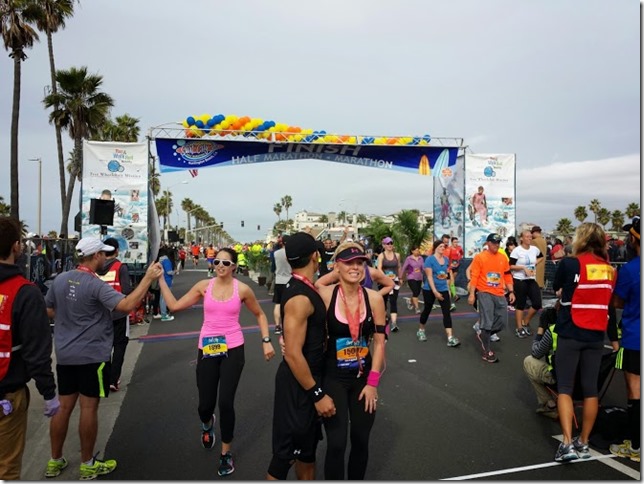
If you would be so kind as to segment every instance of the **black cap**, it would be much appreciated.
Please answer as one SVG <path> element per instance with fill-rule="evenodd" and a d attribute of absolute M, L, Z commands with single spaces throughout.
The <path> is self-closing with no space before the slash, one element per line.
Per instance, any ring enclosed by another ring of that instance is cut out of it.
<path fill-rule="evenodd" d="M 290 262 L 295 262 L 305 257 L 309 256 L 318 250 L 316 240 L 309 234 L 305 232 L 297 232 L 286 239 L 285 249 L 287 260 Z"/>
<path fill-rule="evenodd" d="M 114 238 L 111 237 L 104 240 L 103 243 L 112 247 L 117 251 L 119 250 L 119 242 Z"/>
<path fill-rule="evenodd" d="M 495 233 L 491 233 L 487 236 L 486 241 L 486 242 L 499 243 L 501 243 L 502 239 L 502 238 L 499 234 Z"/>
<path fill-rule="evenodd" d="M 630 224 L 627 224 L 622 227 L 622 231 L 623 230 L 630 233 L 630 234 L 634 236 L 638 239 L 640 239 L 640 218 L 639 216 L 635 216 Z"/>

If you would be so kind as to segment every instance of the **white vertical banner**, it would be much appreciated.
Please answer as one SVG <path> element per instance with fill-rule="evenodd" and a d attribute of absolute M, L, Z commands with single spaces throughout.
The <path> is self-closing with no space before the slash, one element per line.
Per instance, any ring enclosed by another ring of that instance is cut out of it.
<path fill-rule="evenodd" d="M 119 260 L 132 264 L 146 264 L 148 248 L 148 149 L 146 143 L 95 142 L 83 141 L 83 171 L 81 201 L 82 225 L 81 236 L 101 237 L 101 229 L 99 225 L 89 225 L 91 199 L 100 199 L 115 200 L 113 226 L 108 226 L 106 238 L 112 237 L 119 241 Z"/>
<path fill-rule="evenodd" d="M 464 229 L 464 215 L 465 211 L 464 196 L 464 187 L 465 165 L 463 156 L 458 156 L 455 165 L 445 168 L 434 177 L 434 238 L 435 240 L 446 234 L 452 237 L 462 237 Z"/>
<path fill-rule="evenodd" d="M 465 236 L 464 245 L 465 257 L 472 257 L 482 250 L 484 242 L 490 233 L 497 233 L 503 237 L 502 247 L 504 247 L 507 237 L 515 235 L 516 217 L 516 154 L 471 154 L 467 153 L 465 157 Z"/>

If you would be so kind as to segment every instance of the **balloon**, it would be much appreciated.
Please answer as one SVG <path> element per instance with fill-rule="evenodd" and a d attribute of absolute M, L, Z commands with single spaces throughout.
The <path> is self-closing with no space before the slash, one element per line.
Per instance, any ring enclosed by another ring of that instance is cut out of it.
<path fill-rule="evenodd" d="M 195 122 L 196 127 L 201 128 L 205 127 L 204 126 L 203 120 L 199 119 Z"/>
<path fill-rule="evenodd" d="M 207 122 L 206 125 L 211 128 L 215 126 L 216 122 L 214 118 L 210 118 Z"/>
<path fill-rule="evenodd" d="M 187 124 L 190 126 L 194 125 L 195 123 L 195 118 L 191 116 L 189 116 L 186 120 Z"/>
<path fill-rule="evenodd" d="M 187 120 L 185 120 L 182 122 L 182 126 L 185 128 L 188 128 L 189 126 L 189 122 L 188 124 Z"/>

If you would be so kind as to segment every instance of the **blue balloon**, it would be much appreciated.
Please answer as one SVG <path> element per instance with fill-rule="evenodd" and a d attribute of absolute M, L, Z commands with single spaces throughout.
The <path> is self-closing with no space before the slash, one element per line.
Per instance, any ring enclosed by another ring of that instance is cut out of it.
<path fill-rule="evenodd" d="M 204 125 L 203 121 L 199 120 L 196 120 L 194 124 L 199 128 L 201 129 L 204 128 Z"/>
<path fill-rule="evenodd" d="M 188 125 L 191 126 L 193 126 L 195 124 L 195 120 L 194 117 L 190 116 L 186 119 Z"/>
<path fill-rule="evenodd" d="M 222 122 L 225 118 L 225 116 L 221 114 L 219 114 L 214 117 L 215 121 L 215 124 L 218 124 Z"/>
<path fill-rule="evenodd" d="M 214 118 L 212 118 L 207 121 L 207 126 L 211 128 L 217 124 Z"/>
<path fill-rule="evenodd" d="M 422 137 L 422 138 L 424 141 L 429 142 L 431 141 L 431 136 L 428 134 L 427 134 Z"/>

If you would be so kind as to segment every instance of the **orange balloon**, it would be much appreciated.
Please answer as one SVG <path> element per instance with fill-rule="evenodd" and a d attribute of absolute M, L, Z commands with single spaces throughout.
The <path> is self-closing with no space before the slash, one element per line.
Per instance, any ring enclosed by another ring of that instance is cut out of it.
<path fill-rule="evenodd" d="M 388 138 L 386 142 L 389 145 L 393 145 L 397 143 L 397 139 L 395 138 Z"/>

